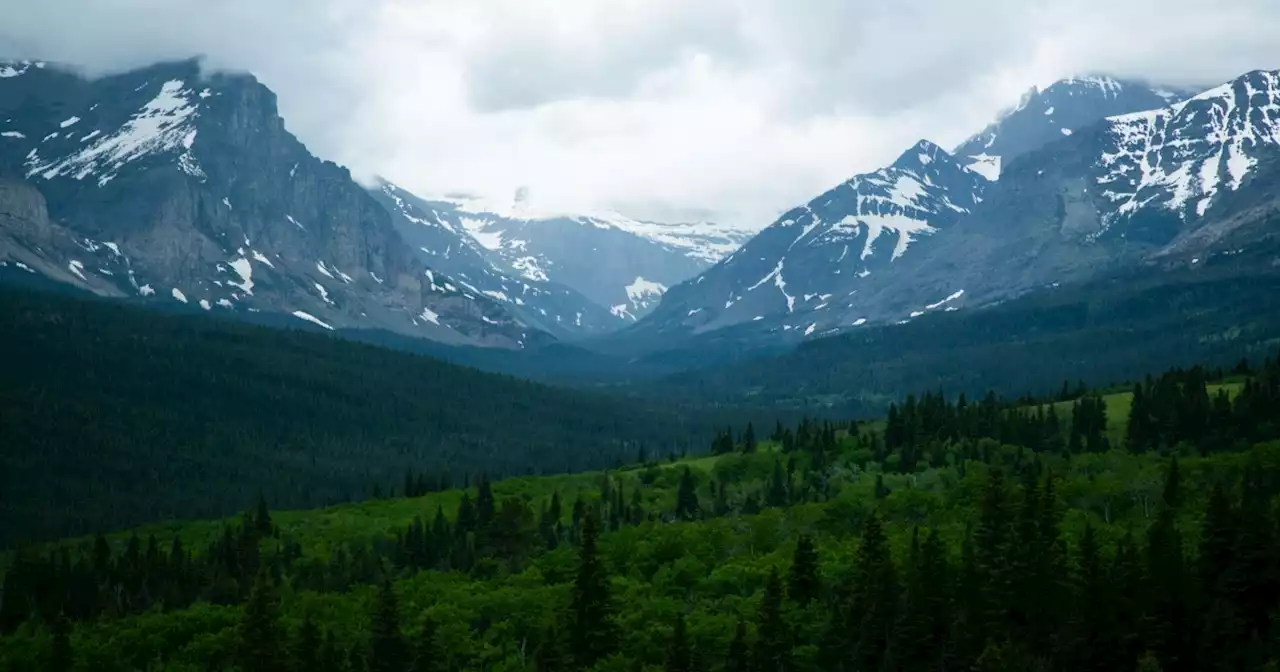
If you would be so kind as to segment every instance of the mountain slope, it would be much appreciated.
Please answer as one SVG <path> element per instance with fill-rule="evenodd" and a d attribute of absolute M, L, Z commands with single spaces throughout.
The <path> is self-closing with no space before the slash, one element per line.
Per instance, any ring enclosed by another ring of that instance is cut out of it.
<path fill-rule="evenodd" d="M 524 190 L 509 204 L 462 197 L 426 201 L 447 227 L 465 230 L 486 250 L 493 265 L 512 275 L 535 281 L 547 281 L 570 287 L 610 311 L 622 327 L 650 311 L 669 287 L 691 277 L 734 250 L 749 237 L 749 232 L 711 223 L 666 224 L 636 220 L 614 213 L 569 214 L 539 210 L 531 204 Z"/>
<path fill-rule="evenodd" d="M 1261 192 L 1247 189 L 1237 194 L 1235 174 L 1269 154 L 1271 93 L 1265 73 L 1252 73 L 1230 88 L 1245 102 L 1209 92 L 1164 108 L 1165 102 L 1184 95 L 1102 77 L 1065 80 L 1025 98 L 1022 105 L 960 148 L 958 159 L 937 148 L 929 154 L 933 164 L 912 168 L 928 207 L 912 210 L 912 220 L 892 228 L 872 228 L 857 246 L 863 225 L 851 227 L 852 249 L 831 224 L 859 214 L 851 209 L 804 221 L 806 211 L 840 203 L 839 193 L 859 202 L 884 203 L 882 194 L 860 192 L 866 186 L 897 184 L 894 172 L 920 152 L 910 149 L 894 166 L 846 184 L 784 217 L 747 244 L 739 254 L 667 294 L 663 307 L 617 342 L 623 350 L 658 350 L 674 339 L 688 339 L 733 326 L 722 337 L 763 343 L 831 333 L 872 323 L 911 320 L 929 312 L 990 303 L 1060 283 L 1077 282 L 1144 262 L 1166 244 L 1173 249 L 1200 249 L 1218 225 L 1192 236 L 1200 217 L 1227 218 L 1242 227 L 1257 217 L 1207 211 L 1215 195 L 1229 190 L 1237 203 Z M 897 232 L 900 245 L 876 267 L 860 265 L 882 229 Z M 994 165 L 973 159 L 984 148 L 1008 157 L 998 181 L 971 179 Z M 1155 102 L 1165 111 L 1135 112 L 1131 107 Z M 1181 127 L 1174 142 L 1163 142 L 1169 125 Z M 806 222 L 797 234 L 786 235 L 787 223 Z M 1104 112 L 1121 109 L 1128 114 L 1105 119 Z M 1232 123 L 1243 127 L 1230 140 Z M 1124 221 L 1109 237 L 1102 234 Z M 1253 183 L 1264 191 L 1265 179 Z M 936 171 L 924 180 L 922 170 Z"/>
<path fill-rule="evenodd" d="M 1034 87 L 1024 95 L 1018 105 L 955 149 L 952 153 L 969 167 L 992 179 L 997 179 L 1002 167 L 1017 157 L 1035 150 L 1109 116 L 1162 107 L 1186 98 L 1193 94 L 1176 87 L 1160 87 L 1103 75 L 1094 75 L 1059 80 L 1042 91 Z"/>
<path fill-rule="evenodd" d="M 171 315 L 133 305 L 0 288 L 0 346 L 6 354 L 5 375 L 0 376 L 0 487 L 6 505 L 0 508 L 0 547 L 24 537 L 41 538 L 123 527 L 147 521 L 231 514 L 259 490 L 285 506 L 313 506 L 367 496 L 373 483 L 399 483 L 408 468 L 456 477 L 603 468 L 635 456 L 638 445 L 658 456 L 711 438 L 711 428 L 734 420 L 732 411 L 696 412 L 645 399 L 616 397 L 549 387 L 395 351 L 353 343 L 322 333 L 258 328 L 213 315 Z"/>
<path fill-rule="evenodd" d="M 500 261 L 457 222 L 441 212 L 440 204 L 432 204 L 389 182 L 384 181 L 370 192 L 391 214 L 394 225 L 422 262 L 446 274 L 466 290 L 502 303 L 506 309 L 525 323 L 562 338 L 573 338 L 618 328 L 622 323 L 619 317 L 569 287 L 548 281 L 545 275 L 531 265 L 521 265 L 522 274 L 500 266 Z"/>
<path fill-rule="evenodd" d="M 704 332 L 744 323 L 762 321 L 770 328 L 812 334 L 813 314 L 850 301 L 867 278 L 887 271 L 921 246 L 929 246 L 935 233 L 948 227 L 980 202 L 988 180 L 958 164 L 945 150 L 922 140 L 889 167 L 854 177 L 783 216 L 727 258 L 695 279 L 669 290 L 658 309 L 635 330 Z"/>
<path fill-rule="evenodd" d="M 905 318 L 914 305 L 963 290 L 962 303 L 980 306 L 1060 283 L 1079 282 L 1124 269 L 1201 264 L 1212 255 L 1233 254 L 1255 247 L 1267 249 L 1275 235 L 1275 215 L 1280 205 L 1280 77 L 1276 72 L 1254 71 L 1170 107 L 1109 118 L 1015 161 L 985 202 L 945 235 L 945 255 L 936 247 L 912 258 L 899 271 L 913 281 L 869 287 L 864 304 L 882 319 Z"/>
<path fill-rule="evenodd" d="M 315 158 L 285 129 L 272 92 L 248 75 L 202 74 L 196 61 L 182 60 L 92 81 L 33 63 L 0 81 L 0 219 L 0 259 L 101 295 L 153 302 L 182 303 L 205 310 L 278 313 L 327 327 L 380 328 L 451 343 L 517 347 L 547 339 L 497 303 L 428 272 L 401 239 L 386 211 L 352 180 L 346 168 Z"/>

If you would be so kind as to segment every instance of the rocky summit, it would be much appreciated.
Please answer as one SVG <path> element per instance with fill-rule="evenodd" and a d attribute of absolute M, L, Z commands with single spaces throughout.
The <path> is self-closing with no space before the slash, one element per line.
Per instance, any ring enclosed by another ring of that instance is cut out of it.
<path fill-rule="evenodd" d="M 197 61 L 180 61 L 93 80 L 38 62 L 12 62 L 0 69 L 0 273 L 38 275 L 100 295 L 262 319 L 278 315 L 299 326 L 324 329 L 383 329 L 450 343 L 519 348 L 550 338 L 500 301 L 425 265 L 405 242 L 389 212 L 352 179 L 347 169 L 315 157 L 288 131 L 278 113 L 274 94 L 250 75 L 202 73 Z"/>

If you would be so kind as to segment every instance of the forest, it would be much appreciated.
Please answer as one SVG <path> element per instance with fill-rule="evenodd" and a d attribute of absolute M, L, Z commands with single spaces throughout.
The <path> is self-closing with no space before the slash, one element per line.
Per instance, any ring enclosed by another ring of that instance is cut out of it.
<path fill-rule="evenodd" d="M 461 489 L 406 469 L 398 496 L 314 510 L 273 510 L 263 495 L 233 518 L 159 525 L 23 548 L 8 558 L 0 612 L 0 670 L 165 670 L 399 672 L 430 670 L 671 670 L 680 672 L 826 670 L 1274 670 L 1280 658 L 1280 424 L 1280 359 L 1229 369 L 1175 369 L 1114 391 L 1071 385 L 1039 398 L 908 396 L 874 422 L 803 420 L 795 424 L 722 430 L 689 456 L 641 459 L 607 471 L 476 480 Z"/>
<path fill-rule="evenodd" d="M 1243 356 L 1260 359 L 1276 348 L 1280 309 L 1280 275 L 1255 269 L 1269 267 L 1274 250 L 1256 249 L 1239 255 L 1211 257 L 1192 269 L 1135 272 L 1113 276 L 1085 285 L 1053 288 L 988 307 L 923 316 L 906 324 L 855 329 L 835 336 L 807 341 L 791 352 L 675 374 L 645 386 L 656 393 L 679 399 L 769 405 L 775 408 L 815 409 L 829 407 L 849 416 L 877 416 L 904 392 L 930 389 L 977 394 L 993 389 L 1016 393 L 1046 394 L 1064 378 L 1102 385 L 1135 378 L 1178 364 L 1228 365 Z"/>
<path fill-rule="evenodd" d="M 493 477 L 606 468 L 646 452 L 665 455 L 705 444 L 716 426 L 744 422 L 738 411 L 558 389 L 314 333 L 269 329 L 203 315 L 176 315 L 100 300 L 0 287 L 0 349 L 6 356 L 0 383 L 0 549 L 18 543 L 129 527 L 156 520 L 220 517 L 236 511 L 260 491 L 281 507 L 307 508 L 390 493 L 410 467 L 461 485 L 466 477 L 484 472 Z"/>

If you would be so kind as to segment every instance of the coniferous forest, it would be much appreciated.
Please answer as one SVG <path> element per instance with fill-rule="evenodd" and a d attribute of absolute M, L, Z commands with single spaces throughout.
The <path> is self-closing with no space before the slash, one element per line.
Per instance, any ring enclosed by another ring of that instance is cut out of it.
<path fill-rule="evenodd" d="M 436 484 L 462 486 L 469 476 L 583 471 L 634 460 L 641 453 L 668 455 L 702 445 L 717 424 L 740 422 L 738 411 L 696 410 L 645 400 L 559 389 L 311 333 L 267 329 L 199 315 L 168 315 L 139 308 L 60 295 L 0 289 L 0 351 L 5 355 L 0 379 L 0 548 L 25 540 L 42 540 L 162 520 L 218 517 L 231 513 L 262 491 L 277 505 L 301 509 L 391 493 L 407 468 L 430 473 Z"/>
<path fill-rule="evenodd" d="M 19 549 L 9 556 L 0 605 L 0 670 L 306 670 L 358 672 L 441 670 L 1270 670 L 1280 661 L 1280 439 L 1280 360 L 1226 370 L 1178 369 L 1111 391 L 1069 384 L 1047 398 L 908 396 L 873 423 L 819 421 L 725 428 L 685 458 L 642 459 L 604 472 L 475 480 L 459 488 L 406 469 L 398 495 L 317 510 L 273 510 L 266 495 L 250 500 L 243 514 L 226 519 L 146 527 Z"/>

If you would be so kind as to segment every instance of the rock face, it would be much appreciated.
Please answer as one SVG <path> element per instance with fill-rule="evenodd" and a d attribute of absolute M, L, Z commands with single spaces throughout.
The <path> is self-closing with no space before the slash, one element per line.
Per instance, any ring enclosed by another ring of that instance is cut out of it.
<path fill-rule="evenodd" d="M 428 202 L 389 182 L 385 181 L 369 192 L 391 213 L 394 225 L 422 262 L 449 275 L 454 281 L 474 294 L 485 296 L 500 303 L 524 322 L 561 338 L 574 338 L 618 328 L 620 322 L 615 315 L 575 290 L 549 280 L 529 265 L 520 274 L 507 267 L 453 218 L 442 212 L 439 204 Z"/>
<path fill-rule="evenodd" d="M 0 193 L 0 212 L 6 213 L 0 237 L 0 258 L 102 295 L 185 304 L 207 310 L 293 315 L 299 324 L 330 328 L 377 328 L 454 343 L 517 348 L 549 338 L 499 303 L 424 265 L 404 241 L 387 210 L 352 180 L 346 168 L 316 158 L 286 130 L 273 93 L 249 75 L 203 75 L 196 61 L 182 61 L 91 81 L 35 63 L 10 63 L 0 79 L 0 165 L 7 181 Z"/>
<path fill-rule="evenodd" d="M 1198 264 L 1212 255 L 1231 254 L 1274 238 L 1280 187 L 1280 73 L 1257 71 L 1194 96 L 1130 85 L 1106 78 L 1068 80 L 1024 98 L 1023 105 L 961 147 L 959 159 L 925 142 L 906 152 L 892 167 L 854 178 L 784 216 L 727 259 L 695 279 L 669 290 L 655 313 L 617 338 L 630 349 L 657 350 L 679 341 L 716 338 L 772 344 L 879 323 L 907 321 L 929 312 L 986 304 L 1154 264 Z M 1010 156 L 999 175 L 986 171 L 994 162 L 974 162 L 975 146 Z M 1155 102 L 1156 108 L 1137 111 L 1125 107 Z M 1069 108 L 1061 100 L 1081 102 Z"/>
<path fill-rule="evenodd" d="M 423 201 L 442 226 L 468 233 L 495 267 L 512 276 L 529 281 L 550 282 L 573 289 L 612 315 L 614 329 L 624 327 L 653 309 L 667 288 L 694 276 L 739 247 L 751 234 L 748 230 L 707 222 L 685 223 L 660 223 L 634 219 L 615 212 L 569 214 L 535 208 L 527 191 L 522 190 L 509 202 L 493 202 L 461 196 Z"/>
<path fill-rule="evenodd" d="M 923 140 L 902 154 L 892 166 L 854 177 L 784 215 L 739 250 L 696 279 L 670 290 L 651 320 L 703 332 L 738 324 L 765 321 L 786 331 L 813 332 L 807 315 L 850 300 L 869 277 L 886 271 L 920 246 L 930 245 L 933 235 L 951 226 L 980 201 L 989 181 L 957 163 L 945 150 Z"/>
<path fill-rule="evenodd" d="M 956 148 L 953 153 L 965 165 L 991 179 L 997 179 L 1003 166 L 1018 157 L 1061 139 L 1106 117 L 1162 107 L 1182 100 L 1196 93 L 1176 87 L 1163 87 L 1101 75 L 1062 79 L 1043 90 L 1033 88 L 1024 94 L 1018 106 L 1003 114 L 994 122 Z"/>

